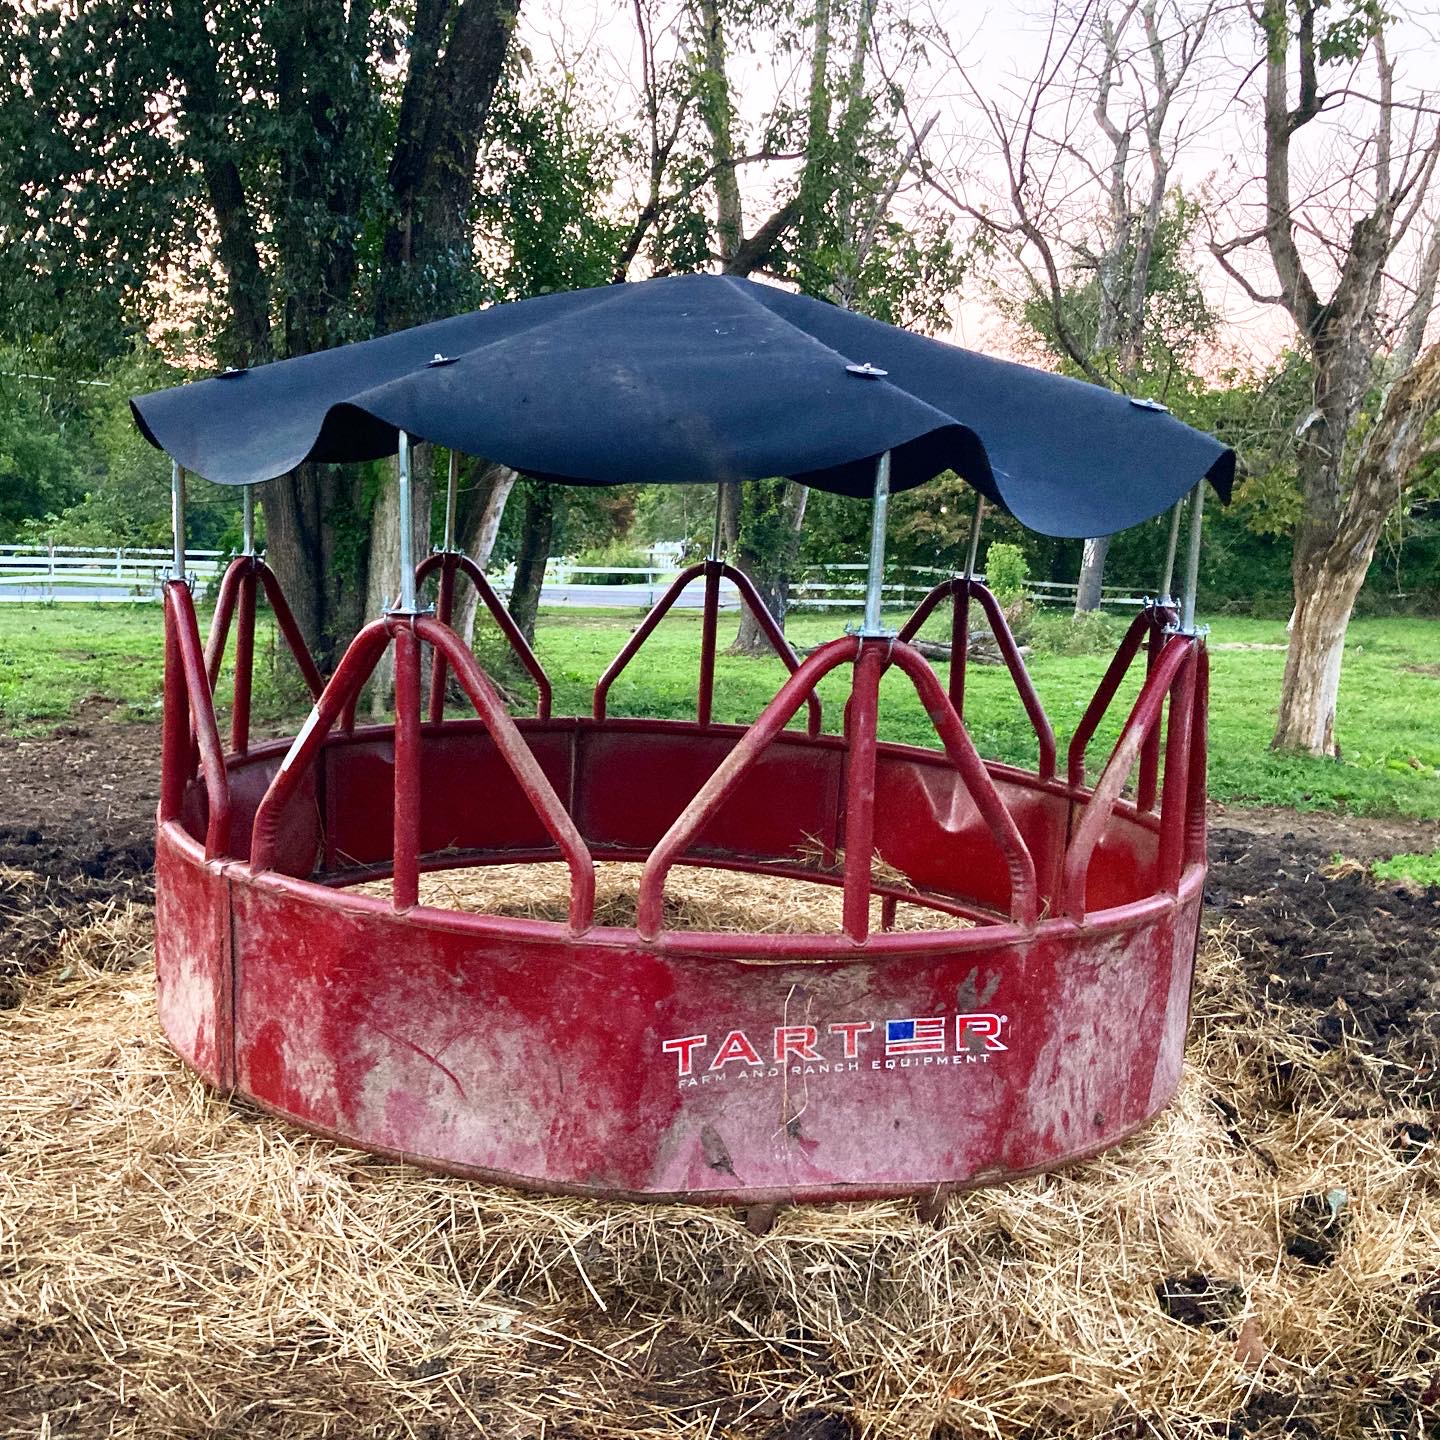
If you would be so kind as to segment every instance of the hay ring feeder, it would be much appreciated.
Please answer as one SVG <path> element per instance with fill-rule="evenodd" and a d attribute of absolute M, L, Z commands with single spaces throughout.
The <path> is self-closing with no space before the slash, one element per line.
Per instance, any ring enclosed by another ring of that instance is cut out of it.
<path fill-rule="evenodd" d="M 157 860 L 157 970 L 160 1017 L 172 1046 L 210 1083 L 321 1134 L 437 1169 L 549 1192 L 743 1205 L 933 1193 L 1047 1169 L 1118 1142 L 1169 1103 L 1179 1078 L 1205 869 L 1206 649 L 1192 618 L 1203 479 L 1227 494 L 1234 458 L 1209 437 L 1104 391 L 981 357 L 748 282 L 693 276 L 530 301 L 136 400 L 138 422 L 175 461 L 176 575 L 165 587 L 166 674 Z M 491 455 L 530 473 L 571 481 L 732 479 L 781 474 L 875 501 L 865 626 L 797 660 L 744 576 L 712 556 L 680 575 L 597 684 L 590 715 L 554 716 L 546 674 L 479 571 L 454 546 L 456 451 Z M 1062 757 L 999 605 L 973 571 L 980 502 L 966 572 L 936 587 L 897 634 L 881 628 L 880 597 L 887 495 L 951 466 L 1022 521 L 1057 534 L 1103 533 L 1173 509 L 1165 585 L 1137 615 Z M 247 486 L 309 459 L 353 459 L 399 451 L 401 599 L 354 638 L 328 681 L 313 665 L 272 572 L 247 543 L 225 577 L 205 646 L 183 574 L 183 470 Z M 675 867 L 696 865 L 829 887 L 840 901 L 834 931 L 794 934 L 678 929 L 664 905 Z M 610 687 L 688 584 L 704 585 L 696 718 L 639 720 L 610 713 Z M 727 581 L 756 613 L 791 674 L 751 726 L 712 719 L 718 614 Z M 964 725 L 969 621 L 978 612 L 993 632 L 1037 742 L 1034 770 L 981 760 Z M 569 914 L 540 920 L 422 903 L 422 878 L 448 869 L 520 863 L 565 865 Z M 293 741 L 251 744 L 249 716 L 257 596 L 263 588 L 316 702 Z M 440 582 L 436 613 L 420 608 L 408 530 L 411 435 L 452 449 L 445 545 L 417 568 Z M 537 686 L 537 714 L 516 720 L 449 621 L 460 578 L 474 585 Z M 877 740 L 880 680 L 888 670 L 917 693 L 937 732 L 930 749 Z M 633 923 L 595 923 L 596 864 L 640 865 Z M 394 724 L 356 724 L 360 688 L 392 649 L 396 675 Z M 1137 695 L 1098 774 L 1086 771 L 1093 738 L 1132 666 L 1143 670 Z M 941 604 L 954 610 L 948 688 L 910 641 Z M 1194 490 L 1184 605 L 1168 598 L 1182 496 Z M 236 669 L 229 744 L 222 742 L 213 698 L 231 631 Z M 825 730 L 815 686 L 835 671 L 850 677 L 842 721 Z M 703 419 L 710 445 L 698 458 L 686 426 L 661 424 L 672 412 Z M 447 676 L 457 681 L 474 715 L 445 714 Z M 624 350 L 626 380 L 585 349 Z M 925 928 L 896 928 L 897 911 L 924 911 Z M 422 651 L 433 655 L 430 696 L 422 696 Z M 534 345 L 538 320 L 566 344 Z"/>

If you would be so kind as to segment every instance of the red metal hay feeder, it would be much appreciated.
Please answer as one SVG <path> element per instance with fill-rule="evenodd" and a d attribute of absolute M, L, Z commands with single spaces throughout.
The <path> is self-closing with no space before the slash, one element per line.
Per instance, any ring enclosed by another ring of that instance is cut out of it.
<path fill-rule="evenodd" d="M 420 612 L 407 585 L 399 608 L 363 629 L 322 688 L 264 563 L 243 555 L 228 574 L 205 652 L 186 585 L 166 585 L 165 737 L 157 854 L 157 970 L 161 1019 L 174 1048 L 211 1083 L 322 1134 L 447 1171 L 548 1191 L 724 1203 L 838 1200 L 976 1185 L 1050 1167 L 1116 1143 L 1169 1103 L 1179 1078 L 1205 869 L 1206 649 L 1191 621 L 1199 500 L 1195 502 L 1185 624 L 1166 600 L 1138 614 L 1057 770 L 1055 739 L 994 596 L 969 575 L 936 588 L 897 636 L 879 630 L 879 568 L 873 565 L 866 626 L 798 661 L 769 624 L 791 675 L 751 727 L 716 724 L 710 716 L 721 566 L 713 559 L 680 577 L 596 686 L 592 715 L 553 717 L 545 672 L 512 626 L 505 633 L 540 690 L 537 716 L 514 720 L 449 622 L 455 572 L 465 572 L 503 627 L 508 619 L 481 574 L 446 549 L 420 567 L 441 572 L 439 615 Z M 844 921 L 836 934 L 703 933 L 666 926 L 665 879 L 677 863 L 783 876 L 841 889 Z M 685 583 L 706 583 L 697 719 L 624 719 L 607 713 L 606 692 Z M 420 873 L 453 866 L 563 861 L 571 879 L 568 921 L 548 922 L 419 905 Z M 1035 771 L 981 760 L 964 727 L 965 642 L 972 605 L 989 621 L 1037 739 Z M 317 700 L 294 742 L 250 745 L 247 729 L 256 579 L 265 585 Z M 878 742 L 876 729 L 880 678 L 891 668 L 913 685 L 937 731 L 937 749 Z M 634 927 L 593 922 L 596 861 L 643 864 Z M 1097 780 L 1087 783 L 1085 751 L 1127 672 L 1144 652 L 1145 679 Z M 909 639 L 945 599 L 957 607 L 949 693 Z M 397 669 L 394 725 L 355 725 L 359 689 L 392 645 Z M 221 745 L 212 695 L 233 618 L 237 667 L 230 749 Z M 852 672 L 842 734 L 822 732 L 815 685 L 843 666 Z M 891 930 L 900 903 L 955 917 L 947 929 Z M 470 700 L 474 719 L 443 716 L 447 668 Z M 428 717 L 421 696 L 421 648 L 435 653 Z M 883 541 L 886 454 L 876 487 L 876 545 Z M 350 888 L 389 876 L 389 902 Z M 808 705 L 808 730 L 785 728 Z"/>

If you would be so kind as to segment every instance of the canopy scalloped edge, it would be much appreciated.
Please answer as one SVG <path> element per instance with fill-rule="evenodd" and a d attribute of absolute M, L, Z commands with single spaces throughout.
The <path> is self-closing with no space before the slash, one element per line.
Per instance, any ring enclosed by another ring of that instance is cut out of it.
<path fill-rule="evenodd" d="M 187 470 L 222 485 L 265 482 L 308 462 L 360 462 L 395 453 L 399 431 L 548 480 L 573 484 L 706 483 L 783 476 L 851 497 L 871 494 L 876 457 L 892 451 L 891 489 L 907 490 L 950 468 L 1032 530 L 1065 537 L 1111 534 L 1163 512 L 1205 477 L 1228 502 L 1235 472 L 1234 452 L 1158 408 L 1086 383 L 952 346 L 779 288 L 733 277 L 694 274 L 550 295 L 502 305 L 357 343 L 136 397 L 130 404 L 141 433 Z"/>

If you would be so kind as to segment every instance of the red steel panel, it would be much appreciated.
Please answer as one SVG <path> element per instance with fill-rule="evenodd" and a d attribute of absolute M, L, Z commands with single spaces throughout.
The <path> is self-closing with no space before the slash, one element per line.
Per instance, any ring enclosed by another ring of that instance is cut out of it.
<path fill-rule="evenodd" d="M 579 757 L 573 813 L 581 832 L 592 846 L 650 849 L 667 831 L 744 733 L 740 729 L 714 727 L 705 733 L 692 728 L 629 727 L 624 721 L 610 720 L 601 725 L 587 724 L 578 731 Z M 700 833 L 696 851 L 783 856 L 815 851 L 817 841 L 827 845 L 832 842 L 841 760 L 839 745 L 811 744 L 801 736 L 781 736 L 761 755 L 730 798 Z"/>
<path fill-rule="evenodd" d="M 159 825 L 156 850 L 156 966 L 158 1011 L 163 1030 L 175 1050 L 210 1083 L 226 1089 L 233 1083 L 231 937 L 227 879 L 222 864 L 204 861 L 204 844 L 185 834 L 178 821 Z"/>
<path fill-rule="evenodd" d="M 557 926 L 498 926 L 421 909 L 399 916 L 383 904 L 291 882 L 237 875 L 234 894 L 239 955 L 236 1019 L 239 1090 L 304 1124 L 425 1163 L 548 1189 L 719 1201 L 828 1199 L 986 1182 L 1059 1162 L 1111 1144 L 1152 1117 L 1174 1094 L 1183 1042 L 1202 872 L 1190 870 L 1181 903 L 1127 929 L 1099 933 L 1058 921 L 980 952 L 878 958 L 837 952 L 828 964 L 757 964 L 672 954 L 619 930 L 568 941 Z"/>
<path fill-rule="evenodd" d="M 421 850 L 428 855 L 451 849 L 531 849 L 551 846 L 553 842 L 530 801 L 483 728 L 470 722 L 448 722 L 442 727 L 425 729 L 421 771 Z M 331 831 L 336 851 L 347 863 L 363 865 L 388 861 L 393 853 L 390 802 L 394 778 L 393 744 L 388 730 L 381 732 L 357 732 L 356 737 L 332 743 L 325 752 Z M 563 800 L 570 790 L 571 723 L 520 722 L 519 726 L 546 777 Z"/>

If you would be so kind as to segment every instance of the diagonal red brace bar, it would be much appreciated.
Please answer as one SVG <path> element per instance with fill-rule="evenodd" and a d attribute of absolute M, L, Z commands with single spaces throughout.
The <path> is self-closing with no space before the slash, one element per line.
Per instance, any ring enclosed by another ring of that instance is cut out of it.
<path fill-rule="evenodd" d="M 1142 645 L 1157 628 L 1163 633 L 1165 624 L 1173 622 L 1174 612 L 1160 607 L 1147 607 L 1134 617 L 1071 738 L 1067 753 L 1067 775 L 1069 784 L 1076 787 L 1084 787 L 1086 750 Z M 1147 662 L 1151 670 L 1159 656 L 1151 656 Z"/>
<path fill-rule="evenodd" d="M 381 619 L 366 625 L 351 643 L 290 748 L 257 807 L 252 829 L 251 868 L 257 872 L 273 868 L 279 820 L 307 770 L 312 766 L 334 724 L 353 702 L 389 647 L 388 621 Z"/>
<path fill-rule="evenodd" d="M 663 920 L 663 887 L 669 871 L 731 794 L 744 774 L 795 714 L 807 693 L 831 670 L 862 657 L 862 643 L 874 653 L 878 668 L 893 662 L 911 679 L 951 760 L 974 797 L 976 805 L 1006 859 L 1011 878 L 1011 916 L 1019 925 L 1032 926 L 1038 914 L 1038 894 L 1033 858 L 931 667 L 913 647 L 890 641 L 865 641 L 850 635 L 821 646 L 793 674 L 656 845 L 641 874 L 636 927 L 643 938 L 655 939 Z M 852 757 L 852 769 L 859 770 L 848 790 L 846 824 L 846 931 L 859 944 L 867 934 L 874 796 L 873 774 L 866 784 L 867 763 L 863 753 Z M 851 718 L 852 748 L 865 749 L 871 675 L 869 662 L 858 664 Z"/>
<path fill-rule="evenodd" d="M 687 587 L 699 577 L 706 580 L 703 620 L 701 670 L 697 700 L 697 717 L 701 726 L 709 725 L 714 687 L 715 631 L 718 620 L 719 582 L 722 577 L 733 582 L 777 655 L 792 675 L 799 671 L 800 662 L 747 575 L 736 568 L 712 559 L 688 567 L 675 578 L 597 682 L 591 710 L 596 720 L 605 720 L 609 690 Z M 818 698 L 812 693 L 805 700 L 808 711 L 807 733 L 813 738 L 820 733 L 822 716 Z"/>
<path fill-rule="evenodd" d="M 1162 708 L 1183 667 L 1191 663 L 1198 647 L 1193 637 L 1176 635 L 1171 638 L 1143 685 L 1113 751 L 1075 829 L 1065 854 L 1060 885 L 1061 913 L 1079 918 L 1084 912 L 1087 874 L 1093 853 L 1107 825 L 1148 735 L 1158 725 Z M 1162 833 L 1167 823 L 1184 823 L 1183 811 L 1179 816 L 1161 815 Z"/>
<path fill-rule="evenodd" d="M 205 669 L 212 694 L 216 687 L 232 621 L 236 626 L 235 678 L 231 722 L 231 749 L 240 756 L 248 753 L 253 678 L 254 646 L 257 588 L 263 586 L 278 627 L 313 698 L 317 700 L 325 684 L 307 647 L 277 578 L 261 557 L 241 555 L 231 561 L 222 580 L 205 647 Z"/>
<path fill-rule="evenodd" d="M 1010 914 L 1014 922 L 1027 928 L 1037 921 L 1039 906 L 1035 866 L 1029 848 L 994 785 L 989 772 L 939 682 L 934 671 L 919 652 L 898 642 L 891 652 L 892 661 L 910 677 L 952 764 L 956 767 L 989 830 L 1005 859 L 1011 885 Z"/>
<path fill-rule="evenodd" d="M 415 635 L 434 646 L 437 660 L 442 654 L 454 669 L 456 678 L 491 735 L 497 749 L 564 858 L 571 872 L 570 931 L 578 935 L 591 927 L 593 920 L 595 885 L 595 864 L 581 835 L 507 711 L 504 702 L 460 638 L 446 626 L 427 616 L 414 620 Z"/>
<path fill-rule="evenodd" d="M 546 672 L 511 615 L 478 565 L 470 556 L 458 551 L 437 551 L 421 561 L 416 570 L 417 586 L 438 569 L 440 573 L 437 619 L 448 628 L 452 623 L 455 578 L 458 572 L 468 579 L 500 629 L 512 651 L 530 676 L 537 689 L 537 718 L 549 719 L 552 702 L 552 684 Z M 445 683 L 447 662 L 439 651 L 433 656 L 429 705 L 430 723 L 443 721 Z"/>
<path fill-rule="evenodd" d="M 643 939 L 652 940 L 659 934 L 663 915 L 663 886 L 669 871 L 735 787 L 746 770 L 786 725 L 825 674 L 858 656 L 860 640 L 849 635 L 823 645 L 800 664 L 653 849 L 642 871 L 637 902 L 637 929 Z"/>
<path fill-rule="evenodd" d="M 945 598 L 952 598 L 954 606 L 949 698 L 957 717 L 963 721 L 964 688 L 968 661 L 968 617 L 971 598 L 979 602 L 1036 735 L 1038 750 L 1038 773 L 1042 779 L 1054 778 L 1056 767 L 1056 744 L 1054 732 L 1000 604 L 988 587 L 978 580 L 955 577 L 931 589 L 899 632 L 897 639 L 906 644 L 915 638 L 925 621 Z"/>

